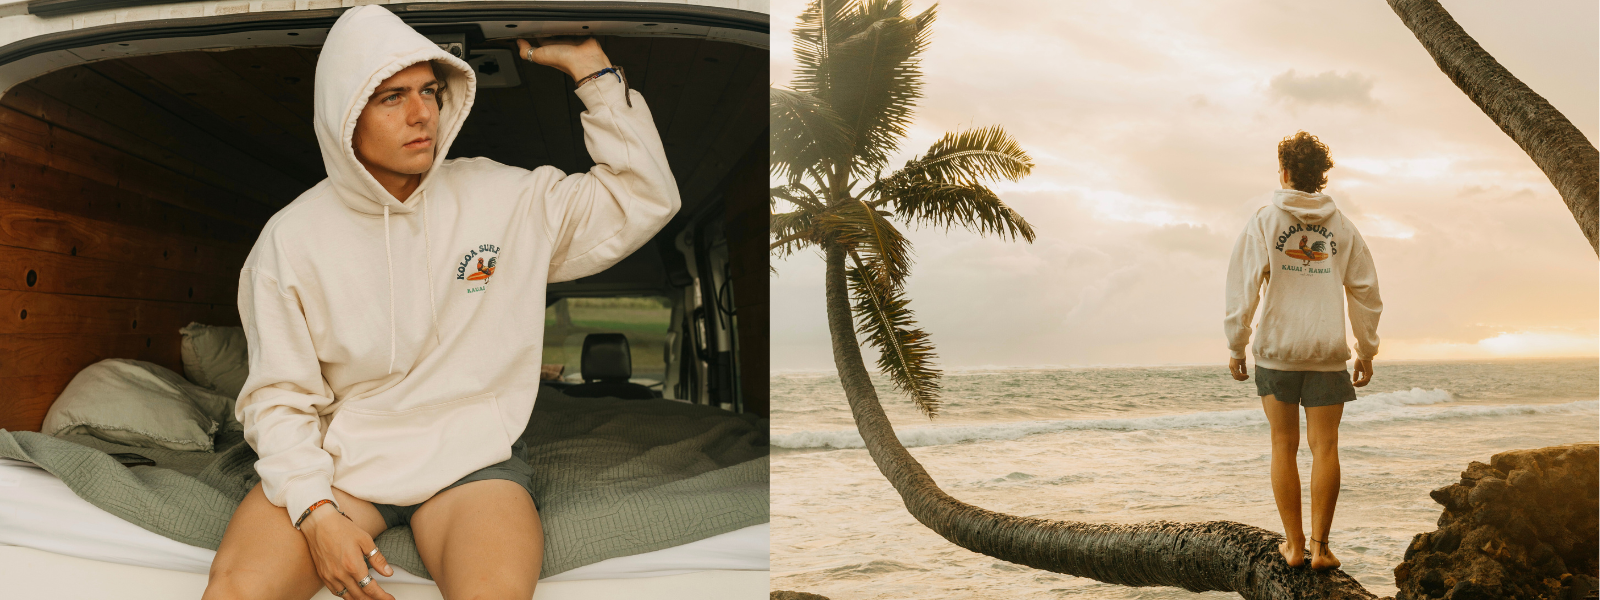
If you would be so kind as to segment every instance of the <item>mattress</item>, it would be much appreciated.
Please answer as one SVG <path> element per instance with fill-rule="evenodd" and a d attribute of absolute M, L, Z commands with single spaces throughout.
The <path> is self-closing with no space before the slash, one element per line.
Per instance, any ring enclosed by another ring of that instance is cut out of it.
<path fill-rule="evenodd" d="M 35 549 L 54 555 L 199 575 L 206 574 L 216 552 L 174 541 L 117 517 L 80 498 L 59 479 L 30 463 L 0 459 L 0 544 Z M 760 571 L 763 578 L 769 567 L 769 524 L 760 524 L 663 550 L 609 559 L 560 573 L 541 582 L 550 582 L 668 577 L 700 571 Z M 433 586 L 433 582 L 396 567 L 394 577 L 378 577 L 378 581 Z"/>
<path fill-rule="evenodd" d="M 15 546 L 0 546 L 0 578 L 4 598 L 68 600 L 114 598 L 121 600 L 161 600 L 201 597 L 207 581 L 206 575 L 95 561 Z M 767 597 L 770 584 L 767 571 L 743 571 L 711 570 L 669 576 L 567 581 L 540 581 L 531 600 L 595 600 L 649 598 L 653 600 L 742 600 Z M 407 583 L 390 583 L 383 588 L 398 600 L 442 600 L 439 587 Z M 312 600 L 341 600 L 322 588 Z"/>

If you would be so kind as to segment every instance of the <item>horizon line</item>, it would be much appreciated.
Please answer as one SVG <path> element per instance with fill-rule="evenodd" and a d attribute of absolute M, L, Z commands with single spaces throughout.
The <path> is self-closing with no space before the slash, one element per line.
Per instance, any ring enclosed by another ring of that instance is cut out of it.
<path fill-rule="evenodd" d="M 1206 362 L 1184 362 L 1182 363 L 1108 363 L 1086 364 L 983 365 L 948 367 L 941 368 L 948 372 L 991 370 L 1051 370 L 1192 367 L 1219 366 L 1226 369 L 1226 363 Z M 1464 358 L 1388 359 L 1376 364 L 1389 363 L 1455 363 L 1500 362 L 1554 360 L 1587 360 L 1596 361 L 1600 366 L 1600 355 L 1592 356 L 1559 356 Z M 769 375 L 799 374 L 807 373 L 812 374 L 822 373 L 836 374 L 836 369 L 828 368 L 797 368 L 793 369 L 769 369 Z"/>

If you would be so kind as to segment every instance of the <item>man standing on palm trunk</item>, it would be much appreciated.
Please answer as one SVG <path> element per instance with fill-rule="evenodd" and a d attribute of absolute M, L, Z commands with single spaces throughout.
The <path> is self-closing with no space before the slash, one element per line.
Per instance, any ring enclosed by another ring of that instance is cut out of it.
<path fill-rule="evenodd" d="M 1290 567 L 1303 565 L 1306 538 L 1301 519 L 1300 481 L 1296 460 L 1299 444 L 1298 407 L 1305 406 L 1308 442 L 1313 454 L 1311 485 L 1311 567 L 1319 570 L 1337 568 L 1340 563 L 1328 547 L 1328 535 L 1339 490 L 1338 429 L 1344 403 L 1355 399 L 1354 387 L 1366 386 L 1372 375 L 1372 361 L 1378 350 L 1377 326 L 1382 307 L 1373 260 L 1358 230 L 1320 190 L 1327 184 L 1326 172 L 1333 166 L 1326 146 L 1303 130 L 1279 143 L 1280 189 L 1275 192 L 1272 205 L 1260 208 L 1240 235 L 1233 251 L 1227 278 L 1224 329 L 1229 342 L 1231 376 L 1240 382 L 1248 379 L 1244 350 L 1252 335 L 1251 323 L 1259 302 L 1263 304 L 1259 330 L 1252 348 L 1256 361 L 1256 390 L 1272 428 L 1271 481 L 1286 538 L 1279 550 Z M 1345 339 L 1345 301 L 1358 348 L 1354 377 L 1345 368 L 1351 354 Z"/>

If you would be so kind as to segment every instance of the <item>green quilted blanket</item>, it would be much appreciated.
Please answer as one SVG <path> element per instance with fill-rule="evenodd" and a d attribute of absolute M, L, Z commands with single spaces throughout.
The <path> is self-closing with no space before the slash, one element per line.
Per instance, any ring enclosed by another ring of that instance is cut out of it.
<path fill-rule="evenodd" d="M 668 548 L 769 521 L 769 471 L 766 423 L 751 416 L 666 400 L 577 399 L 542 393 L 524 435 L 546 542 L 542 578 L 606 559 Z M 78 495 L 98 507 L 160 535 L 195 546 L 217 549 L 235 507 L 260 479 L 253 467 L 256 457 L 236 424 L 217 433 L 214 453 L 188 452 L 124 446 L 81 435 L 56 438 L 33 432 L 0 432 L 0 457 L 33 462 L 63 480 Z M 430 577 L 416 551 L 409 527 L 385 530 L 375 541 L 390 562 L 422 577 Z M 133 452 L 155 460 L 157 465 L 125 468 L 108 453 Z"/>

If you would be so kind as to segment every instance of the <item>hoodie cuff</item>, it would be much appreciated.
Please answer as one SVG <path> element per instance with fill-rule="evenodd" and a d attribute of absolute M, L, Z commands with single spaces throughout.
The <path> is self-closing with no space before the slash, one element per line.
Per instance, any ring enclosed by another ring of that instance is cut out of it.
<path fill-rule="evenodd" d="M 1241 350 L 1230 349 L 1230 358 L 1238 360 L 1246 360 L 1247 356 L 1245 352 L 1241 349 Z"/>
<path fill-rule="evenodd" d="M 609 73 L 576 88 L 575 93 L 584 103 L 587 109 L 594 109 L 609 105 L 626 105 L 628 90 L 615 74 Z"/>
<path fill-rule="evenodd" d="M 291 524 L 312 504 L 323 499 L 334 499 L 329 478 L 325 473 L 315 472 L 294 479 L 286 484 L 284 493 L 285 505 Z"/>

